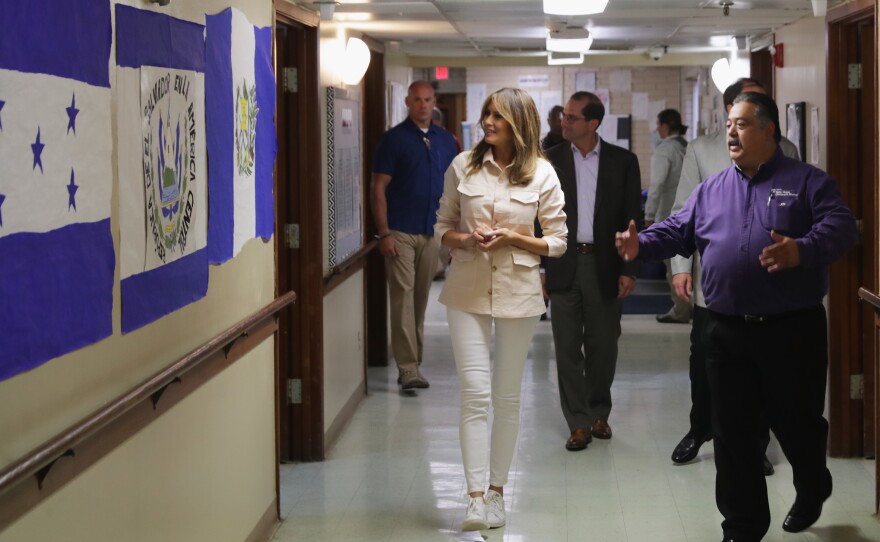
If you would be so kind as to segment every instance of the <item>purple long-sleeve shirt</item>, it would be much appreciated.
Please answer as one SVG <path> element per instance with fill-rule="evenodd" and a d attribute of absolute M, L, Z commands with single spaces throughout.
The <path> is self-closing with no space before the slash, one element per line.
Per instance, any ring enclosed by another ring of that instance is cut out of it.
<path fill-rule="evenodd" d="M 703 270 L 702 283 L 708 308 L 719 313 L 733 315 L 761 315 L 776 314 L 820 304 L 828 288 L 828 265 L 844 255 L 857 241 L 857 229 L 854 216 L 843 201 L 837 184 L 827 173 L 807 164 L 785 157 L 779 149 L 750 180 L 734 165 L 699 184 L 681 211 L 639 233 L 639 258 L 646 260 L 661 260 L 675 255 L 690 256 L 696 249 L 701 255 Z M 770 234 L 771 229 L 796 241 L 800 254 L 800 266 L 771 274 L 760 265 L 759 256 L 764 248 L 773 243 Z"/>

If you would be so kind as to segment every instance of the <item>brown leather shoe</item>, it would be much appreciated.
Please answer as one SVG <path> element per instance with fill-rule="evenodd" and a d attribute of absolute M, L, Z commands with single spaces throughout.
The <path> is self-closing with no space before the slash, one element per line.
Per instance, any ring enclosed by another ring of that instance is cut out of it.
<path fill-rule="evenodd" d="M 612 436 L 612 431 L 606 420 L 598 419 L 593 422 L 591 429 L 591 434 L 595 437 L 601 439 L 610 439 Z"/>
<path fill-rule="evenodd" d="M 584 429 L 579 428 L 572 432 L 565 445 L 565 448 L 570 451 L 579 451 L 587 448 L 588 444 L 592 441 L 592 436 Z"/>

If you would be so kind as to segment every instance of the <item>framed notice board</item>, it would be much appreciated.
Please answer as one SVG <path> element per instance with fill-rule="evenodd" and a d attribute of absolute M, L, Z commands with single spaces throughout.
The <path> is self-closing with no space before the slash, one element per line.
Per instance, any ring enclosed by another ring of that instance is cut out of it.
<path fill-rule="evenodd" d="M 361 248 L 363 241 L 363 199 L 361 133 L 360 123 L 361 109 L 357 96 L 351 95 L 344 89 L 329 87 L 327 91 L 327 137 L 328 159 L 328 213 L 329 235 L 329 267 L 334 267 Z"/>

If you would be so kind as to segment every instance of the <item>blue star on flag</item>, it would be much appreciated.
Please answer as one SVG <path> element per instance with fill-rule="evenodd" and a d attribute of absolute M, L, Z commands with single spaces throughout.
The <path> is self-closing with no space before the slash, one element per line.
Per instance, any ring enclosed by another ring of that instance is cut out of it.
<path fill-rule="evenodd" d="M 1 100 L 0 101 L 0 110 L 1 112 L 5 104 L 5 101 Z M 2 131 L 2 119 L 0 119 L 0 131 Z M 1 199 L 0 201 L 2 201 Z"/>
<path fill-rule="evenodd" d="M 70 106 L 65 109 L 69 117 L 69 121 L 67 131 L 69 135 L 71 128 L 76 135 L 76 129 L 75 125 L 76 117 L 80 110 L 75 107 L 75 92 L 72 97 L 72 102 Z"/>
<path fill-rule="evenodd" d="M 39 165 L 42 173 L 43 173 L 43 166 L 41 160 L 41 154 L 45 145 L 40 142 L 40 129 L 38 126 L 38 132 L 35 143 L 31 144 L 33 155 L 33 170 Z"/>
<path fill-rule="evenodd" d="M 68 211 L 72 206 L 75 212 L 76 210 L 75 195 L 79 187 L 78 185 L 74 184 L 74 171 L 75 170 L 71 169 L 70 183 L 66 186 L 69 193 L 69 202 Z"/>
<path fill-rule="evenodd" d="M 0 194 L 0 208 L 2 208 L 2 205 L 5 200 L 6 196 L 2 194 Z M 3 225 L 2 220 L 2 213 L 0 213 L 0 226 L 2 226 Z"/>

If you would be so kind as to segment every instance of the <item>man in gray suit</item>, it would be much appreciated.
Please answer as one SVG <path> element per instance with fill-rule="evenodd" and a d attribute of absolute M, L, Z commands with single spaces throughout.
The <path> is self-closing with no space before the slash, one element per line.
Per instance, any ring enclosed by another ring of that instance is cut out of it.
<path fill-rule="evenodd" d="M 604 106 L 595 94 L 577 91 L 566 103 L 563 113 L 562 134 L 566 142 L 546 152 L 555 168 L 565 195 L 565 211 L 569 230 L 568 249 L 561 258 L 545 259 L 545 285 L 552 304 L 551 318 L 556 354 L 561 406 L 571 434 L 566 443 L 566 449 L 573 451 L 585 449 L 593 437 L 607 439 L 612 435 L 608 420 L 611 408 L 611 387 L 615 374 L 623 299 L 632 292 L 638 270 L 636 262 L 624 263 L 618 255 L 614 243 L 615 233 L 639 216 L 641 179 L 637 157 L 630 151 L 601 140 L 597 132 L 605 113 Z"/>
<path fill-rule="evenodd" d="M 703 335 L 708 312 L 700 281 L 700 269 L 699 256 L 696 252 L 691 258 L 676 256 L 671 259 L 672 281 L 677 295 L 683 299 L 693 299 L 695 305 L 693 313 L 693 324 L 691 335 L 690 373 L 692 405 L 690 413 L 690 429 L 675 448 L 670 459 L 677 464 L 691 462 L 698 454 L 701 445 L 711 439 L 711 405 L 705 363 L 705 348 Z M 682 208 L 697 185 L 709 177 L 727 168 L 733 163 L 729 151 L 727 130 L 722 129 L 717 132 L 701 136 L 690 143 L 685 155 L 672 213 L 676 213 Z M 743 92 L 767 93 L 762 84 L 755 79 L 741 78 L 727 88 L 723 94 L 725 118 L 733 106 L 734 99 Z M 797 148 L 792 142 L 783 137 L 779 144 L 783 153 L 790 158 L 800 159 Z M 774 467 L 764 455 L 764 475 L 773 475 Z M 768 429 L 763 428 L 766 437 L 762 444 L 765 450 L 769 442 Z"/>

